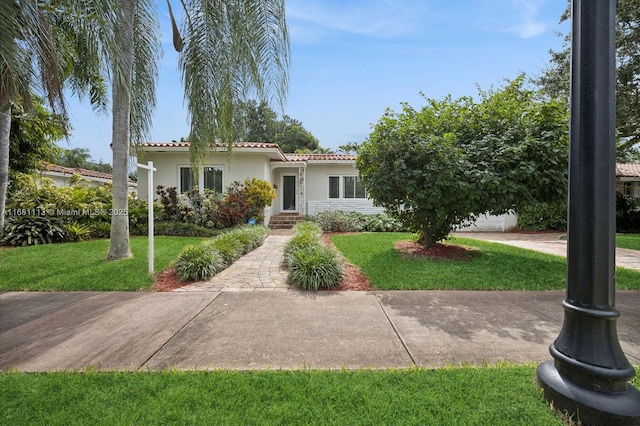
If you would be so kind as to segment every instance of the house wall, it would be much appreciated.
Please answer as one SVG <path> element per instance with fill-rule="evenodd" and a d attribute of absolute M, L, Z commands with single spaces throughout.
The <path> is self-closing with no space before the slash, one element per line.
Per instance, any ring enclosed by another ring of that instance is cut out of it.
<path fill-rule="evenodd" d="M 368 199 L 346 199 L 342 198 L 334 199 L 329 199 L 329 176 L 359 175 L 354 164 L 342 165 L 344 164 L 316 164 L 312 163 L 308 165 L 306 172 L 306 182 L 307 214 L 312 215 L 325 210 L 355 211 L 368 214 L 380 213 L 384 211 L 382 207 L 375 207 L 372 200 Z"/>
<path fill-rule="evenodd" d="M 235 153 L 230 165 L 226 153 L 216 153 L 207 155 L 202 165 L 209 166 L 223 166 L 223 189 L 236 180 L 242 182 L 248 178 L 255 178 L 265 180 L 272 183 L 269 163 L 263 154 L 243 153 Z M 189 152 L 149 152 L 144 155 L 143 165 L 152 160 L 157 171 L 154 174 L 154 188 L 160 185 L 167 187 L 179 187 L 179 168 L 190 166 Z M 147 199 L 147 190 L 148 174 L 146 169 L 138 168 L 138 183 L 139 195 L 142 199 Z M 154 199 L 159 198 L 154 193 Z"/>
<path fill-rule="evenodd" d="M 509 213 L 497 216 L 484 214 L 478 217 L 476 221 L 466 226 L 458 227 L 457 231 L 466 232 L 507 232 L 517 227 L 517 215 L 514 213 Z"/>

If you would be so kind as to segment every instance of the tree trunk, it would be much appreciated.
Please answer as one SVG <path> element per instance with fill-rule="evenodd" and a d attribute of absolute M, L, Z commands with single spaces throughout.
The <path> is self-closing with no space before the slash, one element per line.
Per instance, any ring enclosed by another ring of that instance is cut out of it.
<path fill-rule="evenodd" d="M 114 66 L 113 73 L 112 95 L 113 109 L 112 139 L 113 163 L 112 212 L 109 250 L 107 258 L 111 260 L 123 259 L 131 256 L 129 241 L 128 190 L 128 171 L 130 136 L 130 112 L 131 106 L 130 91 L 133 69 L 133 37 L 134 17 L 136 0 L 120 0 L 119 5 L 116 38 L 116 45 L 121 47 L 123 56 L 123 67 Z"/>
<path fill-rule="evenodd" d="M 4 235 L 4 224 L 6 199 L 9 177 L 9 156 L 10 138 L 11 116 L 11 111 L 10 98 L 9 94 L 4 92 L 0 94 L 0 240 Z"/>

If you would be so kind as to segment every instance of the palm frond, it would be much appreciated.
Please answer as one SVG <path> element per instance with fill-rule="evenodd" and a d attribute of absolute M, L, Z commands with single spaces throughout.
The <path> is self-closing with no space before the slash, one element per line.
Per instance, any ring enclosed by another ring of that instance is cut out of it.
<path fill-rule="evenodd" d="M 191 123 L 190 137 L 192 163 L 200 162 L 208 146 L 218 143 L 226 144 L 230 154 L 234 140 L 234 120 L 242 111 L 242 105 L 251 94 L 269 103 L 275 98 L 282 106 L 287 95 L 290 46 L 284 10 L 284 0 L 184 0 L 183 27 L 184 44 L 179 63 L 185 88 L 185 98 Z"/>
<path fill-rule="evenodd" d="M 161 38 L 159 25 L 155 8 L 157 7 L 154 0 L 138 0 L 134 25 L 134 49 L 133 72 L 131 87 L 131 142 L 135 144 L 139 143 L 149 136 L 150 128 L 152 123 L 153 111 L 156 105 L 156 88 L 158 77 L 158 64 L 162 53 L 159 41 Z"/>

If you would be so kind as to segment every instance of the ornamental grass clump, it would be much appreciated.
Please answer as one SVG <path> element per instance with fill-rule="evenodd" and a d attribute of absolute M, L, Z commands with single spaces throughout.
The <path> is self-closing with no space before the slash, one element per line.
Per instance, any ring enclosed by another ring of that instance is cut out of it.
<path fill-rule="evenodd" d="M 284 249 L 284 261 L 289 271 L 289 279 L 292 284 L 303 289 L 316 291 L 323 288 L 332 288 L 338 285 L 342 277 L 342 267 L 336 253 L 321 243 L 321 231 L 317 224 L 310 222 L 303 222 L 294 226 L 294 234 Z"/>
<path fill-rule="evenodd" d="M 213 277 L 215 273 L 224 268 L 224 260 L 220 252 L 209 244 L 201 244 L 199 245 L 192 245 L 186 246 L 178 257 L 174 267 L 178 276 L 181 281 L 200 281 L 207 280 Z"/>
<path fill-rule="evenodd" d="M 287 267 L 293 254 L 304 248 L 318 245 L 321 237 L 321 231 L 318 225 L 312 222 L 302 222 L 293 227 L 294 234 L 284 247 L 284 260 Z"/>
<path fill-rule="evenodd" d="M 228 232 L 230 234 L 234 236 L 243 246 L 243 253 L 247 253 L 262 245 L 268 233 L 268 227 L 257 225 L 255 226 L 246 226 L 240 227 Z"/>
<path fill-rule="evenodd" d="M 342 277 L 342 269 L 339 261 L 335 253 L 327 247 L 319 244 L 305 247 L 293 253 L 289 262 L 289 278 L 292 283 L 298 287 L 307 290 L 312 290 L 316 291 L 322 288 L 328 289 L 335 287 L 339 284 Z"/>
<path fill-rule="evenodd" d="M 227 232 L 206 243 L 208 245 L 218 250 L 222 257 L 226 266 L 231 264 L 243 254 L 244 246 L 231 232 Z"/>

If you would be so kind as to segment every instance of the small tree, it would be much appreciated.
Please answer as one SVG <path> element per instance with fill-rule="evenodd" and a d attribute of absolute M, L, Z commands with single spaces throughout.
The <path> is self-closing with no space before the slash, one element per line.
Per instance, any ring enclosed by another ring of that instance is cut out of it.
<path fill-rule="evenodd" d="M 486 212 L 498 214 L 532 205 L 537 202 L 557 202 L 566 198 L 568 150 L 568 115 L 563 103 L 537 100 L 535 94 L 523 87 L 523 76 L 503 88 L 480 93 L 481 101 L 476 103 L 470 98 L 431 100 L 419 112 L 405 104 L 401 113 L 387 111 L 358 151 L 357 167 L 364 184 L 376 204 L 384 207 L 389 214 L 397 218 L 408 228 L 419 234 L 419 241 L 427 247 L 445 238 L 453 228 Z"/>

